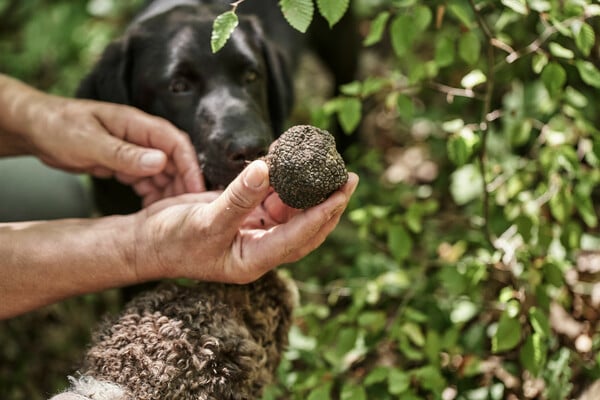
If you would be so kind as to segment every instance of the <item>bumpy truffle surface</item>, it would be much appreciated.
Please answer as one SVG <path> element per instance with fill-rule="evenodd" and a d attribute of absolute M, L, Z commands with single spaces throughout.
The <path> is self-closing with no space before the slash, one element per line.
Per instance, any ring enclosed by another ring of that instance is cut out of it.
<path fill-rule="evenodd" d="M 308 125 L 298 125 L 290 128 L 281 135 L 266 157 L 266 161 L 269 166 L 269 172 L 271 184 L 284 203 L 294 208 L 303 209 L 309 208 L 322 202 L 348 181 L 348 174 L 344 161 L 336 149 L 334 137 L 327 131 Z"/>

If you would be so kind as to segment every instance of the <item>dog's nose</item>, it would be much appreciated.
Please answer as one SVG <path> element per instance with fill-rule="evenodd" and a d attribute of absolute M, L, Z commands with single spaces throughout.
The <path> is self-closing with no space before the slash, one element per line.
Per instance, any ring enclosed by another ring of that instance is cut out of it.
<path fill-rule="evenodd" d="M 261 140 L 238 140 L 228 146 L 227 153 L 227 158 L 232 164 L 242 166 L 248 162 L 259 158 L 266 155 L 268 151 L 268 144 Z"/>

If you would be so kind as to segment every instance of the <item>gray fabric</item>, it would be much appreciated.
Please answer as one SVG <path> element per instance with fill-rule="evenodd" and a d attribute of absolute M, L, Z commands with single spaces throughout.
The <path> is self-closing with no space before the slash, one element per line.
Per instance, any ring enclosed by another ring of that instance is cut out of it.
<path fill-rule="evenodd" d="M 8 222 L 32 220 L 41 220 L 65 218 L 81 218 L 91 216 L 93 208 L 90 192 L 83 177 L 47 167 L 34 157 L 11 157 L 0 159 L 0 222 Z"/>

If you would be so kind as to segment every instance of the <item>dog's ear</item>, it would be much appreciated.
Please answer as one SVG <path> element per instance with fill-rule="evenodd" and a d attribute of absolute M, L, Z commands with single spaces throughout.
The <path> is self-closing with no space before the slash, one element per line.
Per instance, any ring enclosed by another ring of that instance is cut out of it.
<path fill-rule="evenodd" d="M 77 97 L 111 102 L 115 103 L 128 104 L 130 100 L 130 82 L 131 58 L 129 54 L 129 40 L 124 38 L 113 42 L 106 48 L 101 57 L 92 70 L 82 81 L 76 93 Z"/>
<path fill-rule="evenodd" d="M 276 137 L 281 134 L 286 120 L 292 109 L 294 101 L 294 95 L 293 80 L 291 75 L 292 67 L 282 51 L 278 48 L 276 44 L 266 39 L 262 41 L 262 49 L 267 69 L 267 86 L 268 102 L 272 126 Z"/>

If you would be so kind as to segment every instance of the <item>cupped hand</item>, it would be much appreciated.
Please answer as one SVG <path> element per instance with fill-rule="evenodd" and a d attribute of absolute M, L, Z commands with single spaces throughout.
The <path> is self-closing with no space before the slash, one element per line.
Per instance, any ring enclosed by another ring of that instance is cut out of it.
<path fill-rule="evenodd" d="M 137 109 L 128 106 L 88 100 L 72 99 L 42 94 L 32 111 L 38 118 L 31 118 L 32 130 L 29 139 L 33 146 L 35 155 L 48 165 L 72 172 L 84 172 L 99 177 L 114 177 L 123 183 L 130 185 L 142 197 L 144 206 L 161 199 L 188 192 L 198 192 L 204 190 L 204 183 L 193 147 L 188 137 L 164 119 L 149 115 Z"/>
<path fill-rule="evenodd" d="M 307 210 L 296 210 L 284 205 L 269 186 L 268 167 L 263 161 L 254 161 L 222 193 L 212 192 L 185 195 L 155 203 L 137 214 L 135 245 L 131 255 L 140 280 L 164 277 L 183 277 L 202 280 L 235 283 L 251 282 L 278 265 L 298 260 L 319 246 L 336 226 L 358 182 L 357 174 L 350 173 L 348 183 L 322 203 Z"/>

